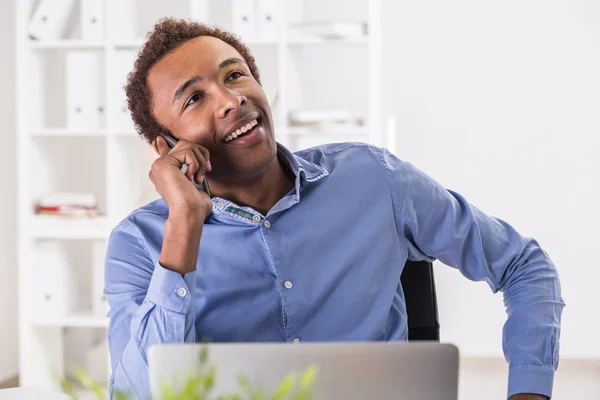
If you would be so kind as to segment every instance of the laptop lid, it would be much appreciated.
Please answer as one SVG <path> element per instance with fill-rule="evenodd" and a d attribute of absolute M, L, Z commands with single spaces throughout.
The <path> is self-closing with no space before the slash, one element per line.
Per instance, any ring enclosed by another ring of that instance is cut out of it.
<path fill-rule="evenodd" d="M 199 376 L 210 365 L 217 369 L 213 395 L 240 394 L 238 377 L 243 374 L 255 389 L 259 388 L 268 394 L 273 394 L 286 375 L 293 371 L 299 379 L 309 366 L 315 366 L 318 371 L 313 387 L 314 399 L 338 399 L 353 400 L 376 399 L 419 400 L 456 400 L 458 388 L 458 350 L 454 345 L 431 342 L 412 343 L 398 342 L 344 342 L 340 343 L 305 343 L 299 344 L 275 343 L 164 344 L 153 346 L 149 351 L 149 376 L 152 398 L 161 399 L 163 385 L 168 384 L 177 390 L 182 388 L 185 380 L 191 376 Z M 200 360 L 203 349 L 209 359 L 203 364 Z"/>

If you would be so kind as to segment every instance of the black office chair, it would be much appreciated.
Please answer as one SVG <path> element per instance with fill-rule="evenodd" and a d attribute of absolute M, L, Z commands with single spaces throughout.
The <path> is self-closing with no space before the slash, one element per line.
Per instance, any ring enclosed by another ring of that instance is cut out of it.
<path fill-rule="evenodd" d="M 409 334 L 409 341 L 439 341 L 439 322 L 437 308 L 437 302 L 432 263 L 426 262 L 417 262 L 408 260 L 406 263 L 400 280 L 404 293 L 406 304 Z"/>

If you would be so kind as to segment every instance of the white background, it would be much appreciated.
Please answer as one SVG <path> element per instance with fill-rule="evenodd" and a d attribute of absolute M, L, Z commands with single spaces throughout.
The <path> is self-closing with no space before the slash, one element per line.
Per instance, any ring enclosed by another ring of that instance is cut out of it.
<path fill-rule="evenodd" d="M 384 104 L 397 119 L 398 156 L 412 162 L 446 186 L 459 192 L 485 211 L 506 220 L 527 236 L 535 237 L 557 265 L 567 306 L 564 311 L 561 350 L 563 357 L 600 357 L 598 306 L 600 302 L 598 295 L 600 249 L 597 230 L 600 225 L 600 112 L 600 2 L 591 0 L 515 1 L 387 1 L 384 26 L 384 71 L 386 94 Z M 437 267 L 437 275 L 443 340 L 460 343 L 462 353 L 481 355 L 501 355 L 501 328 L 505 317 L 501 296 L 492 296 L 486 284 L 471 284 L 456 272 L 444 267 Z"/>

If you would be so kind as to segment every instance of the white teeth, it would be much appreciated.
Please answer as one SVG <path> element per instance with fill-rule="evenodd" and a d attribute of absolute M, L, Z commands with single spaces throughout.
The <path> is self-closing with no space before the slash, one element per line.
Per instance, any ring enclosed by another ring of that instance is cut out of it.
<path fill-rule="evenodd" d="M 229 142 L 240 136 L 248 131 L 258 124 L 258 122 L 256 119 L 238 129 L 227 137 L 225 138 L 225 142 Z"/>

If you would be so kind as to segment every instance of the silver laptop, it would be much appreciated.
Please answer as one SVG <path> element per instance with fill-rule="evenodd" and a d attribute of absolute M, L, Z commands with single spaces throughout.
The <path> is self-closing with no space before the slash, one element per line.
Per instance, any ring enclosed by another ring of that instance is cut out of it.
<path fill-rule="evenodd" d="M 312 388 L 313 400 L 343 399 L 348 400 L 383 399 L 406 400 L 456 400 L 458 387 L 458 350 L 454 345 L 431 342 L 414 343 L 392 342 L 338 342 L 332 343 L 307 343 L 297 344 L 277 343 L 169 344 L 153 346 L 149 351 L 149 375 L 152 398 L 163 399 L 161 391 L 166 383 L 177 391 L 181 389 L 186 378 L 206 373 L 208 364 L 216 369 L 214 396 L 239 393 L 239 375 L 243 375 L 254 389 L 260 389 L 267 394 L 273 394 L 286 375 L 295 374 L 298 383 L 306 371 L 316 368 L 317 374 Z M 201 362 L 202 351 L 208 360 Z"/>

